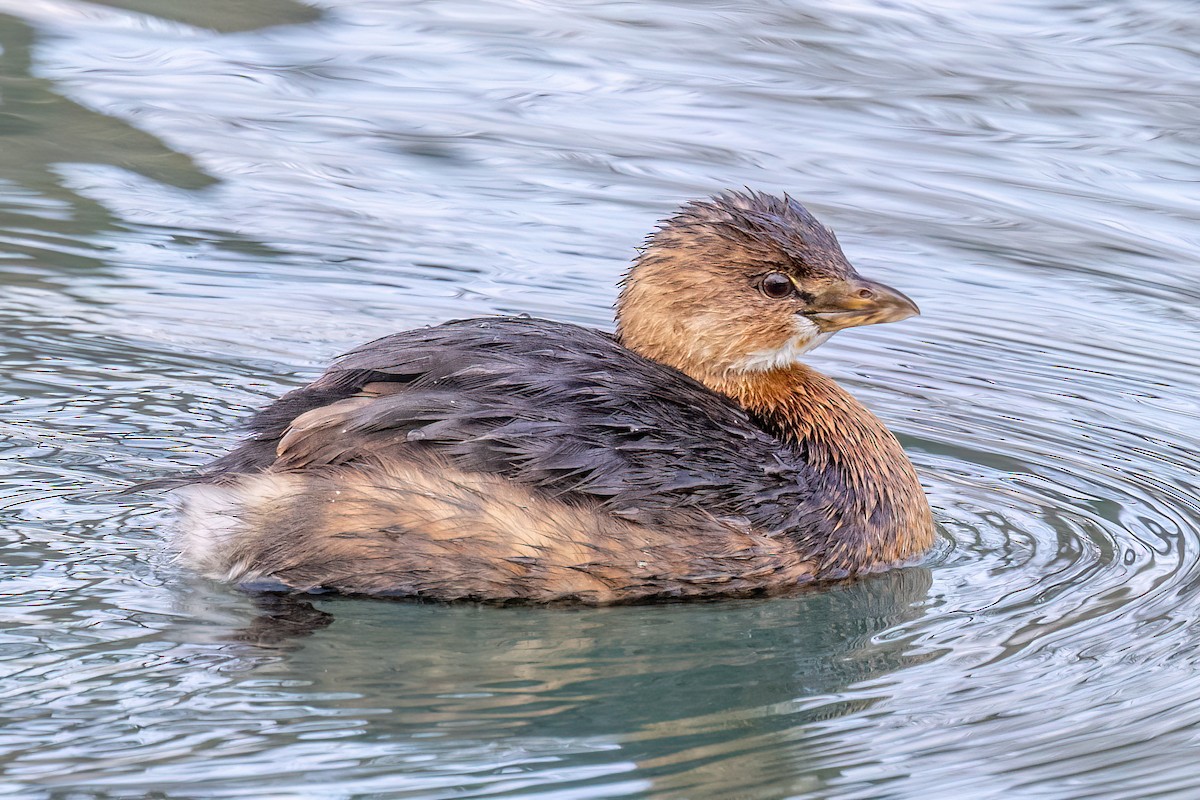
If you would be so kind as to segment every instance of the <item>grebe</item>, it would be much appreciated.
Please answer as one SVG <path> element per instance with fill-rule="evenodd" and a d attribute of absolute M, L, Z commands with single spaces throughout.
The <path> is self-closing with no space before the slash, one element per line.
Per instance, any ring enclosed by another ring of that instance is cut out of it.
<path fill-rule="evenodd" d="M 931 512 L 911 463 L 884 424 L 827 377 L 802 364 L 798 358 L 843 328 L 900 320 L 919 313 L 915 303 L 893 288 L 862 278 L 846 260 L 834 235 L 792 198 L 730 191 L 683 207 L 650 235 L 620 286 L 615 335 L 566 323 L 520 317 L 466 319 L 386 336 L 343 355 L 316 381 L 281 397 L 252 420 L 248 439 L 180 487 L 180 558 L 210 577 L 265 589 L 415 597 L 442 601 L 614 603 L 783 593 L 807 583 L 880 570 L 922 555 L 934 541 Z"/>

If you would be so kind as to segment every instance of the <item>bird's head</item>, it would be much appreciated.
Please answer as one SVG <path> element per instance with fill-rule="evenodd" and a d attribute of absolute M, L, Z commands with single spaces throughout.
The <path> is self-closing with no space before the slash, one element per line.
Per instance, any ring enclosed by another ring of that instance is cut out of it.
<path fill-rule="evenodd" d="M 838 330 L 855 326 L 897 321 L 920 313 L 914 302 L 897 290 L 860 276 L 846 259 L 834 235 L 794 200 L 752 192 L 730 192 L 686 205 L 651 234 L 624 280 L 617 306 L 617 325 L 620 341 L 635 352 L 671 366 L 710 386 L 787 368 Z"/>

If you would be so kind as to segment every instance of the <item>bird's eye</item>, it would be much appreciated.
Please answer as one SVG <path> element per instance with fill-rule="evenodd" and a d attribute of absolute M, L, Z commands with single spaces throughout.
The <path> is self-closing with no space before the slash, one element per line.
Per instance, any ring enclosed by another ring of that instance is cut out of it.
<path fill-rule="evenodd" d="M 767 274 L 762 280 L 761 285 L 761 291 L 767 296 L 773 299 L 781 299 L 791 295 L 795 292 L 795 287 L 791 280 L 787 275 L 777 272 Z"/>

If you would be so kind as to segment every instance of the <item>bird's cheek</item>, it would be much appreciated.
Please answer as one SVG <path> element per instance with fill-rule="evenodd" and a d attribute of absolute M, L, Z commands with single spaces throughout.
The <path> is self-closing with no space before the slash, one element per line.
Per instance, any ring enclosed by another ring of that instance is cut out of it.
<path fill-rule="evenodd" d="M 734 369 L 738 372 L 767 372 L 778 369 L 783 369 L 802 362 L 802 356 L 826 341 L 833 333 L 823 332 L 809 318 L 799 315 L 795 315 L 783 337 L 776 336 L 774 342 L 767 346 L 753 347 L 739 360 Z"/>

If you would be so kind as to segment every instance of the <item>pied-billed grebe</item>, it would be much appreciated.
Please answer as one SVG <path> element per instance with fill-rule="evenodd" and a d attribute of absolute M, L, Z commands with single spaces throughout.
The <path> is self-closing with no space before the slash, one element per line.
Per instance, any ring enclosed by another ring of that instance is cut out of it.
<path fill-rule="evenodd" d="M 387 336 L 349 352 L 311 385 L 288 393 L 253 418 L 250 438 L 183 486 L 179 548 L 184 561 L 219 579 L 275 589 L 486 601 L 607 603 L 780 593 L 808 582 L 879 570 L 914 558 L 929 548 L 934 537 L 930 510 L 910 462 L 886 426 L 833 382 L 797 359 L 842 328 L 904 319 L 919 312 L 905 295 L 856 274 L 832 234 L 793 199 L 732 192 L 685 206 L 651 235 L 624 280 L 617 306 L 617 334 L 547 320 L 504 317 L 463 320 Z"/>

